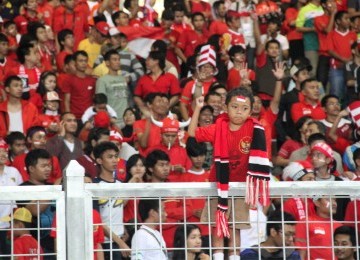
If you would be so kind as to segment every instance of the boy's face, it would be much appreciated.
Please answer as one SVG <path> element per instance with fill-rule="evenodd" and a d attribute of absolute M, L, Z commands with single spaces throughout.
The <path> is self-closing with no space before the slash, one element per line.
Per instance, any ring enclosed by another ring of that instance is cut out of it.
<path fill-rule="evenodd" d="M 234 62 L 245 62 L 246 58 L 245 52 L 242 53 L 238 52 L 240 53 L 235 53 L 234 57 L 233 55 Z"/>
<path fill-rule="evenodd" d="M 273 34 L 277 32 L 278 30 L 278 25 L 275 23 L 269 23 L 268 26 L 267 30 L 269 34 Z"/>
<path fill-rule="evenodd" d="M 220 4 L 217 10 L 217 14 L 220 18 L 224 18 L 226 14 L 227 10 L 225 4 Z"/>
<path fill-rule="evenodd" d="M 36 35 L 39 42 L 42 43 L 46 42 L 48 39 L 46 31 L 46 29 L 42 28 L 38 28 L 36 32 Z"/>
<path fill-rule="evenodd" d="M 150 105 L 150 109 L 154 112 L 160 115 L 165 115 L 168 113 L 169 107 L 169 100 L 165 97 L 157 96 Z"/>
<path fill-rule="evenodd" d="M 9 46 L 8 42 L 4 41 L 5 42 L 0 42 L 0 54 L 4 56 L 6 56 L 8 52 L 8 46 Z"/>
<path fill-rule="evenodd" d="M 128 26 L 129 24 L 129 17 L 128 15 L 124 13 L 120 13 L 118 21 L 119 21 L 118 27 L 119 26 Z"/>
<path fill-rule="evenodd" d="M 183 22 L 184 16 L 184 12 L 182 11 L 175 11 L 174 14 L 175 20 L 174 18 L 174 23 L 177 24 L 181 24 Z"/>
<path fill-rule="evenodd" d="M 354 248 L 350 248 L 353 247 L 352 243 L 350 239 L 350 235 L 346 234 L 337 234 L 334 238 L 334 246 L 340 248 L 336 248 L 335 247 L 334 252 L 338 260 L 353 259 L 354 253 L 357 250 Z"/>
<path fill-rule="evenodd" d="M 12 24 L 8 26 L 5 30 L 6 34 L 8 34 L 15 37 L 17 33 L 17 29 L 15 24 Z"/>
<path fill-rule="evenodd" d="M 118 55 L 111 55 L 110 59 L 108 60 L 110 61 L 106 61 L 106 66 L 107 64 L 108 68 L 114 71 L 116 71 L 120 70 L 120 56 Z"/>
<path fill-rule="evenodd" d="M 46 101 L 45 104 L 46 109 L 50 110 L 51 111 L 58 111 L 59 107 L 59 101 Z"/>
<path fill-rule="evenodd" d="M 29 10 L 36 11 L 37 7 L 38 7 L 37 0 L 28 0 L 26 3 L 26 8 Z"/>
<path fill-rule="evenodd" d="M 174 144 L 177 138 L 177 133 L 167 132 L 168 133 L 163 133 L 162 136 L 162 141 L 163 145 L 165 145 L 167 147 L 172 147 Z"/>
<path fill-rule="evenodd" d="M 152 169 L 151 167 L 150 169 L 152 173 L 152 178 L 160 182 L 165 182 L 170 172 L 170 162 L 168 161 L 162 160 L 158 160 Z"/>
<path fill-rule="evenodd" d="M 52 170 L 52 166 L 51 159 L 39 158 L 35 166 L 31 166 L 29 167 L 30 175 L 36 181 L 44 183 L 48 179 L 50 175 Z"/>
<path fill-rule="evenodd" d="M 75 134 L 77 130 L 77 121 L 75 115 L 71 114 L 67 114 L 63 116 L 64 127 L 67 134 L 68 133 Z"/>
<path fill-rule="evenodd" d="M 190 159 L 192 163 L 195 168 L 202 168 L 203 165 L 205 160 L 205 155 L 201 155 L 194 157 L 190 157 Z"/>
<path fill-rule="evenodd" d="M 25 228 L 24 222 L 23 224 L 21 221 L 14 219 L 13 222 L 14 231 L 13 229 L 14 235 L 14 237 L 20 237 L 22 234 L 22 230 L 20 230 Z"/>
<path fill-rule="evenodd" d="M 76 69 L 75 62 L 76 61 L 72 60 L 67 64 L 64 64 L 64 70 L 65 72 L 70 74 L 74 74 L 76 73 Z"/>
<path fill-rule="evenodd" d="M 162 19 L 162 27 L 166 29 L 168 29 L 173 25 L 174 21 L 172 20 L 168 20 Z"/>
<path fill-rule="evenodd" d="M 314 202 L 317 212 L 322 213 L 329 216 L 332 214 L 336 214 L 337 208 L 337 204 L 336 199 L 324 198 L 320 198 L 319 200 L 315 201 Z"/>
<path fill-rule="evenodd" d="M 195 30 L 199 30 L 200 31 L 204 28 L 205 22 L 204 18 L 202 16 L 198 15 L 199 16 L 195 16 L 193 20 L 193 25 Z"/>
<path fill-rule="evenodd" d="M 26 149 L 26 145 L 25 140 L 15 140 L 11 146 L 10 148 L 13 155 L 16 156 L 24 153 Z"/>
<path fill-rule="evenodd" d="M 207 101 L 207 105 L 211 106 L 214 110 L 214 116 L 215 116 L 219 115 L 222 109 L 222 101 L 220 96 L 216 95 L 210 95 Z"/>
<path fill-rule="evenodd" d="M 309 78 L 310 78 L 310 75 L 308 70 L 306 69 L 304 69 L 300 71 L 295 75 L 294 74 L 294 78 L 296 82 L 300 83 Z"/>
<path fill-rule="evenodd" d="M 334 116 L 337 116 L 339 113 L 341 109 L 341 104 L 340 104 L 338 99 L 334 98 L 329 98 L 327 101 L 325 108 L 325 110 L 326 114 Z"/>
<path fill-rule="evenodd" d="M 260 114 L 262 107 L 262 103 L 261 99 L 257 96 L 254 96 L 254 102 L 252 110 L 252 115 L 256 116 Z"/>
<path fill-rule="evenodd" d="M 14 98 L 19 98 L 19 100 L 22 96 L 23 90 L 23 84 L 21 80 L 12 80 L 10 84 L 10 86 L 5 87 L 5 91 L 6 91 L 8 95 Z"/>
<path fill-rule="evenodd" d="M 235 125 L 241 126 L 250 116 L 252 109 L 250 101 L 251 100 L 247 97 L 240 97 L 234 96 L 227 105 L 226 107 L 229 118 L 231 123 Z"/>
<path fill-rule="evenodd" d="M 200 115 L 199 116 L 199 126 L 205 126 L 209 125 L 213 123 L 213 116 L 212 112 L 208 109 L 203 111 L 202 111 Z"/>
<path fill-rule="evenodd" d="M 97 163 L 101 165 L 101 168 L 108 172 L 112 172 L 116 170 L 118 162 L 118 153 L 114 150 L 106 150 L 102 155 L 101 157 L 96 159 Z"/>
<path fill-rule="evenodd" d="M 46 137 L 46 133 L 43 131 L 36 131 L 32 136 L 28 138 L 28 143 L 31 144 L 31 148 L 34 149 L 45 149 L 46 147 L 47 138 Z"/>
<path fill-rule="evenodd" d="M 30 47 L 30 52 L 29 54 L 25 56 L 25 59 L 29 62 L 35 65 L 37 65 L 40 61 L 40 54 L 37 48 L 35 47 L 31 48 Z"/>
<path fill-rule="evenodd" d="M 313 164 L 314 168 L 320 168 L 326 166 L 331 162 L 330 158 L 327 158 L 325 154 L 324 154 L 319 151 L 312 151 L 310 155 L 312 164 Z"/>
<path fill-rule="evenodd" d="M 312 101 L 318 101 L 320 97 L 320 87 L 319 82 L 315 81 L 311 81 L 306 83 L 303 90 L 302 91 L 303 95 L 308 99 Z"/>
<path fill-rule="evenodd" d="M 348 29 L 350 26 L 350 19 L 349 14 L 345 13 L 347 14 L 344 14 L 340 20 L 338 21 L 338 25 L 345 29 Z"/>
<path fill-rule="evenodd" d="M 82 55 L 78 55 L 75 61 L 75 66 L 77 71 L 84 72 L 86 71 L 88 64 L 87 66 L 88 62 L 88 57 Z"/>
<path fill-rule="evenodd" d="M 73 48 L 74 46 L 74 35 L 70 34 L 68 34 L 67 36 L 66 34 L 64 41 L 63 40 L 63 45 L 69 48 Z"/>
<path fill-rule="evenodd" d="M 271 58 L 277 58 L 280 54 L 280 50 L 279 45 L 275 43 L 271 43 L 266 50 L 267 55 Z"/>

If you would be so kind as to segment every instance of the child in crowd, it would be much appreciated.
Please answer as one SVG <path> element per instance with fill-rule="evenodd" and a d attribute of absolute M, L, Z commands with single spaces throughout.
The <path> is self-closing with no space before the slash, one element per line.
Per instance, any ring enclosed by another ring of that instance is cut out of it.
<path fill-rule="evenodd" d="M 47 137 L 50 138 L 52 137 L 59 132 L 60 128 L 60 117 L 59 110 L 61 98 L 60 100 L 58 93 L 54 91 L 48 91 L 44 96 L 44 109 L 43 107 L 44 113 L 39 114 L 39 119 L 41 123 L 42 126 L 46 129 Z"/>

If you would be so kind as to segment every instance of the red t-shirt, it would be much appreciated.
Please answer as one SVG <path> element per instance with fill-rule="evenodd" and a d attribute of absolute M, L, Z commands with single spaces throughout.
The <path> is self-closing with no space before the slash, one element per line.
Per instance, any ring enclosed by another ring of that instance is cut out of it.
<path fill-rule="evenodd" d="M 292 120 L 296 123 L 301 117 L 305 116 L 309 116 L 314 119 L 316 120 L 320 120 L 326 118 L 326 115 L 319 102 L 316 106 L 313 106 L 309 104 L 304 101 L 305 102 L 298 102 L 293 104 L 291 108 L 291 116 Z"/>
<path fill-rule="evenodd" d="M 319 42 L 319 53 L 320 55 L 329 56 L 328 51 L 328 37 L 327 33 L 324 32 L 325 28 L 328 26 L 330 18 L 328 15 L 324 14 L 325 15 L 319 16 L 314 18 L 314 24 L 317 34 Z"/>
<path fill-rule="evenodd" d="M 357 221 L 357 230 L 359 230 L 360 226 L 360 200 L 356 199 L 354 200 L 349 202 L 346 209 L 345 217 L 344 221 L 347 222 L 351 222 L 344 225 L 355 227 L 356 229 L 355 224 Z M 356 207 L 356 212 L 355 210 Z"/>
<path fill-rule="evenodd" d="M 186 105 L 187 105 L 187 109 L 190 117 L 191 115 L 192 117 L 193 110 L 192 105 L 194 100 L 193 99 L 193 94 L 192 92 L 195 82 L 196 81 L 192 80 L 187 83 L 182 91 L 181 97 L 180 98 L 180 102 Z M 212 83 L 213 83 L 217 80 L 214 78 L 212 80 L 205 82 L 201 83 L 203 84 L 202 92 L 204 93 L 201 95 L 205 96 L 209 91 L 209 89 Z"/>
<path fill-rule="evenodd" d="M 38 21 L 38 18 L 36 17 L 32 18 L 28 16 L 26 12 L 22 15 L 18 15 L 20 16 L 15 17 L 14 21 L 15 23 L 19 34 L 23 35 L 27 33 L 27 27 L 29 22 L 34 22 Z"/>
<path fill-rule="evenodd" d="M 228 71 L 227 86 L 228 91 L 232 90 L 231 89 L 239 87 L 240 85 L 241 80 L 240 71 L 234 67 Z M 255 73 L 253 70 L 249 69 L 248 70 L 249 76 L 249 80 L 254 81 L 255 79 Z"/>
<path fill-rule="evenodd" d="M 206 16 L 208 16 L 211 11 L 211 5 L 208 3 L 204 1 L 191 1 L 190 6 L 191 4 L 191 12 L 192 14 L 197 12 L 201 12 L 202 13 Z"/>
<path fill-rule="evenodd" d="M 155 146 L 160 144 L 161 142 L 161 131 L 160 127 L 157 126 L 152 123 L 150 125 L 150 130 L 148 139 L 147 146 L 146 148 L 142 148 L 139 144 L 139 153 L 143 156 L 147 154 L 147 151 L 149 147 Z M 146 120 L 147 119 L 136 120 L 133 126 L 133 130 L 136 135 L 143 134 L 145 130 Z"/>
<path fill-rule="evenodd" d="M 60 52 L 56 55 L 56 63 L 58 71 L 62 72 L 64 67 L 65 59 L 66 56 L 70 54 L 73 54 L 68 52 L 64 50 Z"/>
<path fill-rule="evenodd" d="M 121 181 L 122 182 L 124 182 L 126 178 L 126 161 L 123 159 L 119 158 L 117 166 L 116 173 L 117 179 Z"/>
<path fill-rule="evenodd" d="M 242 34 L 234 31 L 230 29 L 229 29 L 227 33 L 231 36 L 231 46 L 240 45 L 245 48 L 246 48 L 245 41 L 245 40 Z"/>
<path fill-rule="evenodd" d="M 229 29 L 226 23 L 220 20 L 215 20 L 211 22 L 209 29 L 209 35 L 213 35 L 215 34 L 222 35 L 228 32 Z"/>
<path fill-rule="evenodd" d="M 13 161 L 13 165 L 12 166 L 16 168 L 20 173 L 22 177 L 24 182 L 28 181 L 29 179 L 29 174 L 27 171 L 25 163 L 25 158 L 27 154 L 25 153 L 15 157 Z M 54 156 L 52 156 L 52 169 L 49 178 L 45 181 L 48 183 L 52 184 L 58 179 L 62 177 L 62 172 L 58 158 Z"/>
<path fill-rule="evenodd" d="M 198 33 L 193 30 L 187 30 L 182 33 L 179 38 L 178 44 L 177 44 L 179 48 L 183 50 L 185 57 L 189 57 L 193 55 L 195 50 L 198 45 L 204 44 L 208 41 L 208 37 L 209 37 L 208 33 L 205 31 L 201 34 Z"/>
<path fill-rule="evenodd" d="M 306 204 L 303 198 L 290 198 L 284 202 L 284 212 L 286 212 L 292 215 L 295 219 L 295 221 L 305 221 L 307 217 L 316 215 L 315 206 L 312 199 L 308 198 Z"/>
<path fill-rule="evenodd" d="M 37 254 L 44 254 L 43 250 L 40 245 L 40 253 L 38 250 L 39 245 L 38 241 L 29 234 L 24 234 L 14 240 L 14 255 L 15 255 L 17 260 L 29 260 L 38 259 Z M 27 254 L 30 256 L 16 256 L 16 255 L 20 255 L 22 254 Z M 39 256 L 41 257 L 39 259 L 43 260 L 43 256 Z"/>
<path fill-rule="evenodd" d="M 310 246 L 309 250 L 309 254 L 307 254 L 307 258 L 312 259 L 332 259 L 333 255 L 332 241 L 333 235 L 332 231 L 341 226 L 342 226 L 339 222 L 335 221 L 330 222 L 330 219 L 325 219 L 315 215 L 309 217 L 308 223 L 304 222 L 296 225 L 296 239 L 295 244 L 297 248 L 303 250 L 308 250 L 307 245 Z M 328 248 L 310 248 L 313 247 L 321 247 L 321 245 Z"/>
<path fill-rule="evenodd" d="M 329 50 L 331 50 L 335 52 L 342 57 L 346 58 L 350 58 L 352 57 L 351 46 L 353 43 L 357 41 L 357 36 L 355 32 L 353 31 L 348 31 L 344 33 L 340 32 L 336 29 L 332 31 L 331 31 L 328 36 L 328 42 Z M 332 57 L 331 62 L 331 66 L 334 68 L 340 68 L 344 66 L 344 64 L 340 61 Z"/>
<path fill-rule="evenodd" d="M 77 119 L 80 119 L 83 114 L 87 108 L 91 106 L 93 102 L 92 100 L 95 93 L 96 79 L 92 77 L 88 76 L 84 78 L 77 77 L 76 75 L 69 75 L 69 81 L 63 87 L 63 93 L 70 93 L 70 108 L 71 112 L 75 115 Z"/>
<path fill-rule="evenodd" d="M 50 125 L 58 125 L 60 128 L 60 115 L 53 115 L 39 114 L 39 122 L 41 122 L 41 124 L 47 131 L 47 137 L 49 138 L 54 136 L 55 134 L 56 133 L 49 132 L 48 129 Z"/>
<path fill-rule="evenodd" d="M 104 236 L 103 223 L 100 215 L 98 211 L 93 209 L 92 211 L 93 215 L 93 236 L 94 250 L 97 249 L 98 249 L 98 244 L 100 244 L 104 242 Z M 51 230 L 50 235 L 51 237 L 55 238 L 57 237 L 56 228 L 57 227 L 56 220 L 56 216 L 55 216 L 53 221 Z M 94 253 L 94 260 L 98 259 L 97 258 L 97 255 L 95 251 Z"/>
<path fill-rule="evenodd" d="M 168 47 L 166 55 L 166 60 L 168 60 L 170 62 L 177 68 L 178 72 L 180 72 L 180 67 L 179 63 L 178 58 L 174 50 L 174 49 L 177 44 L 178 40 L 180 36 L 179 32 L 175 31 L 176 30 L 171 30 L 169 33 L 165 34 L 163 40 L 167 42 L 168 43 Z"/>
<path fill-rule="evenodd" d="M 11 68 L 17 65 L 15 62 L 10 59 L 9 59 L 6 57 L 3 63 L 0 63 L 0 87 L 3 87 L 4 85 L 4 80 L 5 80 L 7 76 L 6 74 L 8 74 L 7 71 Z"/>
<path fill-rule="evenodd" d="M 198 172 L 195 172 L 189 169 L 186 173 L 182 174 L 180 181 L 181 182 L 209 182 L 209 177 L 210 171 L 205 171 L 204 169 L 202 173 Z M 191 201 L 191 211 L 193 212 L 196 210 L 201 210 L 204 208 L 205 204 L 205 198 L 190 198 L 192 199 L 187 199 Z M 209 235 L 209 229 L 208 225 L 200 224 L 195 224 L 200 227 L 201 233 L 204 236 Z M 201 219 L 193 214 L 188 218 L 188 220 L 186 221 L 190 222 L 199 223 Z"/>
<path fill-rule="evenodd" d="M 249 156 L 250 146 L 252 141 L 253 131 L 253 124 L 247 124 L 246 121 L 240 129 L 236 131 L 231 131 L 229 128 L 227 134 L 229 158 L 229 182 L 245 182 L 248 169 Z M 207 127 L 198 127 L 196 130 L 195 137 L 198 142 L 211 142 L 214 146 L 215 138 L 216 125 L 212 124 Z M 212 167 L 209 178 L 210 182 L 216 182 L 216 172 L 215 167 Z"/>
<path fill-rule="evenodd" d="M 191 30 L 192 30 L 192 28 L 189 24 L 185 23 L 178 24 L 174 23 L 173 23 L 171 27 L 172 30 L 176 31 L 181 35 L 184 31 Z"/>
<path fill-rule="evenodd" d="M 286 140 L 284 144 L 281 147 L 278 153 L 278 155 L 284 158 L 285 159 L 289 159 L 291 155 L 292 152 L 297 150 L 298 149 L 299 149 L 304 145 L 294 140 L 290 139 L 291 140 Z"/>
<path fill-rule="evenodd" d="M 31 96 L 36 90 L 38 86 L 41 74 L 42 71 L 38 68 L 37 67 L 31 68 L 27 68 L 23 65 L 21 64 L 17 64 L 13 67 L 8 69 L 8 71 L 6 68 L 6 77 L 12 75 L 16 75 L 23 79 L 27 84 L 28 88 L 27 89 L 23 89 L 23 92 L 30 92 Z"/>
<path fill-rule="evenodd" d="M 177 95 L 181 93 L 181 89 L 180 88 L 178 79 L 172 74 L 168 73 L 163 73 L 154 81 L 150 75 L 145 75 L 140 78 L 135 89 L 134 94 L 144 99 L 148 94 L 158 92 L 169 94 L 171 96 Z"/>
<path fill-rule="evenodd" d="M 296 8 L 295 8 L 289 7 L 291 8 L 287 8 L 285 12 L 285 20 L 283 24 L 283 28 L 287 37 L 287 38 L 289 41 L 302 39 L 303 38 L 302 33 L 298 32 L 297 31 L 295 26 L 290 26 L 290 23 L 296 21 L 298 14 L 299 10 Z"/>
<path fill-rule="evenodd" d="M 53 20 L 54 7 L 47 2 L 48 1 L 44 1 L 42 4 L 38 3 L 37 12 L 43 15 L 43 19 L 45 24 L 50 26 L 51 28 Z"/>

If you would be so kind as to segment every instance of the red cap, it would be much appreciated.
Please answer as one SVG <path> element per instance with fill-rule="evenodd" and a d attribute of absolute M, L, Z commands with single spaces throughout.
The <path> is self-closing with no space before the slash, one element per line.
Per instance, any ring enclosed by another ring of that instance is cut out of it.
<path fill-rule="evenodd" d="M 241 14 L 239 12 L 232 10 L 228 10 L 226 15 L 229 17 L 241 17 Z"/>
<path fill-rule="evenodd" d="M 94 126 L 97 127 L 106 128 L 110 127 L 110 118 L 108 114 L 108 112 L 104 111 L 99 111 L 94 117 Z"/>
<path fill-rule="evenodd" d="M 110 29 L 108 24 L 106 22 L 102 21 L 99 22 L 95 24 L 95 28 L 104 36 L 108 36 L 109 34 L 109 29 Z"/>

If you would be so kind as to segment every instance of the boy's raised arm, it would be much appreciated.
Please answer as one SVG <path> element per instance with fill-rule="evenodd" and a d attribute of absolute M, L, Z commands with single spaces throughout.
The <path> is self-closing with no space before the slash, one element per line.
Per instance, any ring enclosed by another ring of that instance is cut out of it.
<path fill-rule="evenodd" d="M 195 131 L 198 125 L 198 120 L 201 108 L 204 106 L 204 98 L 203 96 L 196 98 L 196 105 L 192 116 L 191 121 L 188 128 L 188 133 L 190 137 L 195 137 Z"/>

